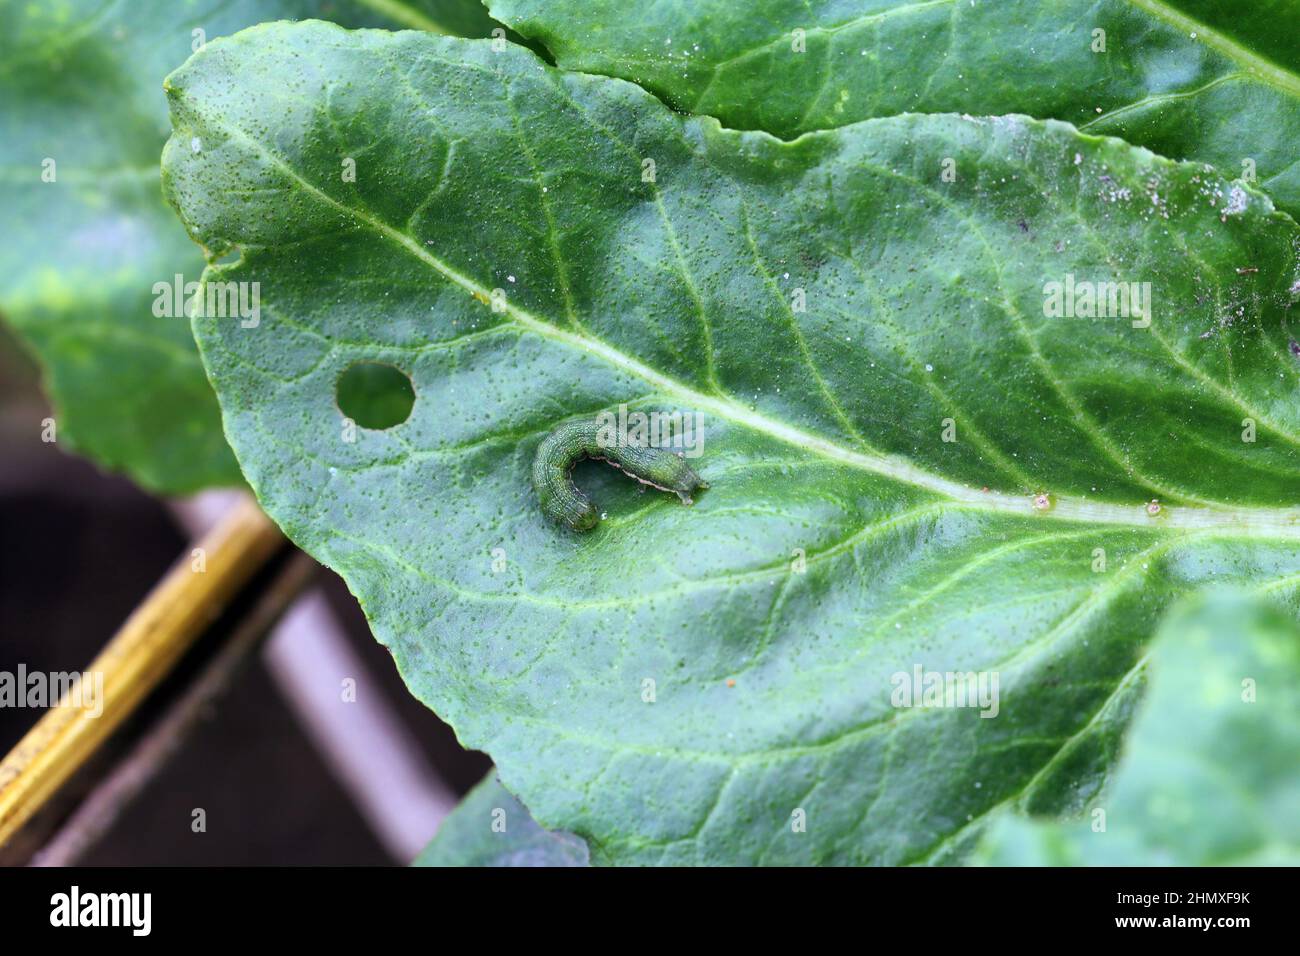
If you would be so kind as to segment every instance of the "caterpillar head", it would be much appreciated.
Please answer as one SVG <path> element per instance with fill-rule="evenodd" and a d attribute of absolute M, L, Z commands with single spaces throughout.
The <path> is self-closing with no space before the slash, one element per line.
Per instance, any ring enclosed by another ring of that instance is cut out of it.
<path fill-rule="evenodd" d="M 584 532 L 593 529 L 600 521 L 600 514 L 598 509 L 591 501 L 585 500 L 580 510 L 571 518 L 570 525 L 574 530 Z"/>

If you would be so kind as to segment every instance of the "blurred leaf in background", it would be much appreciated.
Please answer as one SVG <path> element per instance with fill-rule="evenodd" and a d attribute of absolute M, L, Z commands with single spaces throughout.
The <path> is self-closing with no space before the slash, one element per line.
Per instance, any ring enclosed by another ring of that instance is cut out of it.
<path fill-rule="evenodd" d="M 56 411 L 58 443 L 157 492 L 176 493 L 241 482 L 239 470 L 222 434 L 219 411 L 195 350 L 187 318 L 177 312 L 173 285 L 199 281 L 205 260 L 161 197 L 159 157 L 170 127 L 161 81 L 203 43 L 256 23 L 285 18 L 324 17 L 354 27 L 416 28 L 484 37 L 494 25 L 481 5 L 471 0 L 81 0 L 0 0 L 0 315 L 9 321 L 43 366 L 45 386 Z"/>
<path fill-rule="evenodd" d="M 1112 782 L 1082 821 L 1060 823 L 1007 815 L 994 824 L 974 859 L 988 865 L 1119 866 L 1300 865 L 1300 630 L 1293 617 L 1277 607 L 1239 594 L 1214 592 L 1192 598 L 1169 617 L 1151 647 L 1149 688 L 1128 735 Z"/>

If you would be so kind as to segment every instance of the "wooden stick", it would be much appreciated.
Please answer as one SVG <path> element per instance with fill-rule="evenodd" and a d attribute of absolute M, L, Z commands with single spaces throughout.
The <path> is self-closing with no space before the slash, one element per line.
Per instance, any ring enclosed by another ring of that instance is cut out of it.
<path fill-rule="evenodd" d="M 193 681 L 84 800 L 50 840 L 30 860 L 32 866 L 75 866 L 101 839 L 175 754 L 182 748 L 219 699 L 226 694 L 250 656 L 297 597 L 315 577 L 320 565 L 301 552 L 296 552 L 285 561 L 254 606 L 234 625 L 231 633 Z"/>
<path fill-rule="evenodd" d="M 197 546 L 196 550 L 182 557 L 137 608 L 88 669 L 87 676 L 102 675 L 102 700 L 94 702 L 99 715 L 79 696 L 67 695 L 49 709 L 0 764 L 0 846 L 4 846 L 154 689 L 253 575 L 284 545 L 285 538 L 250 498 L 244 497 Z"/>

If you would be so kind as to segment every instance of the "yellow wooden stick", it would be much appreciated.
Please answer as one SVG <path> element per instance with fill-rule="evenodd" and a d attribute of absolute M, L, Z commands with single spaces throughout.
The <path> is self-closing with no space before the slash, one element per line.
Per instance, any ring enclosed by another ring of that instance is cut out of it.
<path fill-rule="evenodd" d="M 0 846 L 5 845 L 131 713 L 143 701 L 238 592 L 284 543 L 284 537 L 250 498 L 244 497 L 196 547 L 202 552 L 183 556 L 144 600 L 88 668 L 88 675 L 102 675 L 102 697 L 93 710 L 79 694 L 74 701 L 66 694 L 57 705 L 49 709 L 0 764 Z"/>

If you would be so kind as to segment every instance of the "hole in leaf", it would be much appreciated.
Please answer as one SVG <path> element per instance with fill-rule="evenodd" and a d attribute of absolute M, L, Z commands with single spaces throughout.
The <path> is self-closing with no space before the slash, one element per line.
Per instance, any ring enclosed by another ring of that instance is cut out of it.
<path fill-rule="evenodd" d="M 343 371 L 336 383 L 336 401 L 341 412 L 361 427 L 369 429 L 387 429 L 405 422 L 411 413 L 415 398 L 413 386 L 408 376 L 393 365 L 370 362 L 361 362 L 352 365 Z"/>

